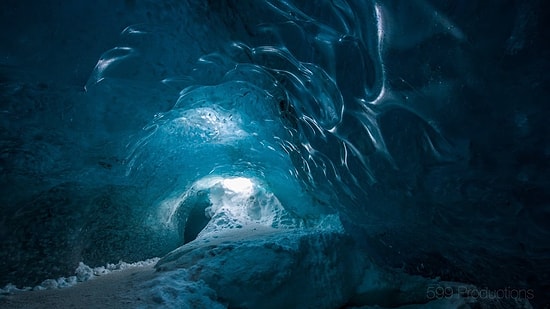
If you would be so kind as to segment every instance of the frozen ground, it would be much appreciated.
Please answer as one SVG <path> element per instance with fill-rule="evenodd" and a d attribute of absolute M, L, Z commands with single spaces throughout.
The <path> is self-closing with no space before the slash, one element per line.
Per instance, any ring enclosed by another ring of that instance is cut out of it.
<path fill-rule="evenodd" d="M 81 264 L 77 272 L 79 282 L 70 286 L 52 285 L 48 280 L 32 291 L 5 291 L 0 299 L 1 308 L 223 308 L 437 308 L 441 309 L 488 308 L 532 308 L 528 302 L 521 300 L 488 297 L 475 293 L 480 290 L 472 285 L 448 282 L 408 275 L 399 270 L 384 269 L 378 266 L 356 249 L 351 239 L 342 232 L 334 218 L 329 218 L 316 227 L 292 229 L 279 229 L 259 224 L 205 234 L 172 252 L 155 264 L 155 260 L 135 264 L 93 269 Z"/>

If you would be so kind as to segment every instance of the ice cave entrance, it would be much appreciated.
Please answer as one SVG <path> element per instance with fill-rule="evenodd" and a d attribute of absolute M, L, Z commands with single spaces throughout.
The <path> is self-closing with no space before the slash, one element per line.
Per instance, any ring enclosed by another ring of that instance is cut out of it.
<path fill-rule="evenodd" d="M 207 176 L 195 182 L 183 196 L 177 208 L 173 212 L 175 220 L 179 220 L 178 226 L 183 226 L 183 238 L 185 243 L 201 238 L 215 237 L 226 230 L 256 227 L 263 229 L 280 228 L 294 228 L 299 226 L 297 220 L 287 212 L 274 194 L 259 179 L 240 176 L 223 177 L 219 176 Z"/>

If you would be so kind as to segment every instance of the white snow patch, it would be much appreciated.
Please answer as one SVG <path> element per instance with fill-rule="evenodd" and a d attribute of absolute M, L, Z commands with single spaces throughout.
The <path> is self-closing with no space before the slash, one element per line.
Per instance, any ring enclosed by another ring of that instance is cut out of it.
<path fill-rule="evenodd" d="M 109 263 L 104 266 L 101 266 L 93 268 L 81 262 L 79 264 L 75 271 L 75 276 L 63 277 L 55 279 L 46 279 L 40 284 L 34 287 L 25 287 L 19 288 L 13 284 L 7 284 L 4 288 L 0 289 L 0 295 L 5 294 L 12 294 L 16 292 L 44 290 L 59 289 L 73 286 L 78 283 L 87 281 L 99 276 L 102 276 L 114 272 L 136 267 L 142 267 L 156 264 L 159 260 L 159 258 L 153 258 L 132 263 L 128 263 L 121 261 L 117 263 Z"/>

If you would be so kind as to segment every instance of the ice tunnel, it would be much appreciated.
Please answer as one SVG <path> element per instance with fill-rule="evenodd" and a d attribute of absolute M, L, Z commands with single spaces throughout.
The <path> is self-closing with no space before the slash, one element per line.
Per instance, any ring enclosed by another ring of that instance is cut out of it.
<path fill-rule="evenodd" d="M 448 0 L 218 0 L 4 1 L 0 5 L 0 308 L 550 308 L 550 130 L 547 124 L 550 62 L 548 4 L 539 0 L 452 1 Z"/>

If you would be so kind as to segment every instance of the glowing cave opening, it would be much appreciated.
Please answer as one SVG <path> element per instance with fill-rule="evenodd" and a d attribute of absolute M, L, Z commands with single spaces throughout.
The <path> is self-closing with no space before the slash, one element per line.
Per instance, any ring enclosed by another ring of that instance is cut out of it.
<path fill-rule="evenodd" d="M 254 178 L 210 176 L 196 181 L 182 196 L 175 212 L 176 214 L 173 218 L 181 221 L 175 226 L 181 226 L 183 233 L 183 237 L 185 244 L 198 238 L 206 238 L 236 229 L 259 228 L 292 228 L 299 225 L 284 208 L 279 200 L 267 185 Z"/>
<path fill-rule="evenodd" d="M 222 180 L 222 185 L 227 189 L 236 193 L 247 194 L 252 194 L 254 183 L 251 179 L 242 177 L 237 177 L 235 178 L 227 178 Z"/>

